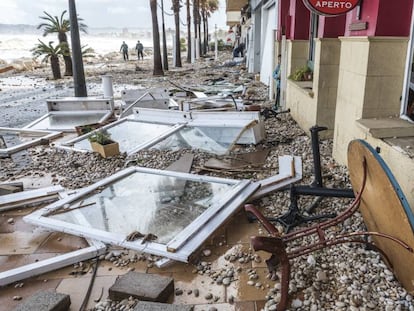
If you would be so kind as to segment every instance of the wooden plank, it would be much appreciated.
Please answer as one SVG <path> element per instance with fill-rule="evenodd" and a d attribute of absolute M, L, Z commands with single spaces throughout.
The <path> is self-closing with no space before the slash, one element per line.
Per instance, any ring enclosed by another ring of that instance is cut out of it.
<path fill-rule="evenodd" d="M 188 173 L 192 170 L 191 169 L 194 157 L 194 155 L 189 153 L 185 154 L 181 157 L 181 158 L 174 162 L 166 168 L 165 169 L 165 170 L 179 172 Z"/>
<path fill-rule="evenodd" d="M 208 168 L 229 170 L 234 169 L 238 169 L 243 168 L 247 166 L 255 166 L 262 165 L 265 161 L 270 151 L 269 149 L 266 149 L 242 154 L 237 154 L 221 159 L 212 158 L 208 160 L 204 166 Z"/>
<path fill-rule="evenodd" d="M 369 231 L 372 231 L 390 235 L 406 243 L 412 248 L 414 248 L 414 236 L 413 232 L 414 224 L 414 215 L 402 191 L 387 165 L 373 148 L 367 142 L 360 140 L 354 140 L 349 144 L 348 151 L 348 165 L 353 189 L 361 189 L 363 173 L 363 161 L 365 160 L 367 164 L 367 178 L 365 188 L 363 192 L 360 208 L 363 217 Z M 391 262 L 392 268 L 396 277 L 408 292 L 414 293 L 414 254 L 406 250 L 396 243 L 388 239 L 377 237 L 372 237 L 375 244 L 385 252 Z"/>

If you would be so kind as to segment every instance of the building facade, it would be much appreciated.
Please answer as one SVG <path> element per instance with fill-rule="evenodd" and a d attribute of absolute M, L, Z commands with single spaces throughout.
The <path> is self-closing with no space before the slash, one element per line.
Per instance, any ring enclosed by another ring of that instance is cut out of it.
<path fill-rule="evenodd" d="M 281 92 L 282 104 L 291 110 L 291 115 L 306 132 L 315 124 L 329 128 L 323 135 L 333 138 L 333 156 L 341 164 L 347 165 L 347 150 L 349 142 L 355 139 L 364 139 L 377 148 L 395 176 L 410 204 L 414 209 L 414 104 L 414 74 L 413 55 L 414 51 L 413 0 L 396 0 L 392 1 L 374 0 L 347 1 L 357 3 L 350 11 L 345 14 L 330 16 L 319 15 L 309 9 L 309 3 L 345 2 L 340 1 L 283 0 L 247 1 L 251 10 L 251 20 L 243 22 L 249 25 L 247 35 L 249 39 L 248 64 L 249 71 L 260 73 L 262 83 L 272 86 L 266 77 L 269 73 L 262 68 L 274 68 L 275 60 L 278 54 L 282 54 L 282 75 Z M 302 71 L 310 72 L 307 79 L 296 79 Z M 269 13 L 264 19 L 265 9 L 274 9 L 275 14 Z M 271 31 L 273 36 L 268 35 Z"/>

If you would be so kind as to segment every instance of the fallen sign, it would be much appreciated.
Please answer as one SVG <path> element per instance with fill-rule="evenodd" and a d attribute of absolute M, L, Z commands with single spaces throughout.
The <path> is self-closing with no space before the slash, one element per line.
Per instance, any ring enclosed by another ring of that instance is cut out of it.
<path fill-rule="evenodd" d="M 230 217 L 236 213 L 247 200 L 258 188 L 260 184 L 254 184 L 247 180 L 236 180 L 157 170 L 138 167 L 130 167 L 77 192 L 73 195 L 58 201 L 23 218 L 27 222 L 62 232 L 73 234 L 143 252 L 169 258 L 177 261 L 188 262 L 193 254 L 208 237 Z"/>

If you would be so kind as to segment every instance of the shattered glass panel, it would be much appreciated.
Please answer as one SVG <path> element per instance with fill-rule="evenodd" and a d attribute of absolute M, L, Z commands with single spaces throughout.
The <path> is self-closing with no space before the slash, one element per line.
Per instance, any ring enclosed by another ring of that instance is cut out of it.
<path fill-rule="evenodd" d="M 102 118 L 109 112 L 105 111 L 101 113 L 85 114 L 75 114 L 77 115 L 69 114 L 51 114 L 32 126 L 31 125 L 31 129 L 47 129 L 52 130 L 69 129 L 73 129 L 77 126 L 87 124 L 99 123 Z"/>
<path fill-rule="evenodd" d="M 187 126 L 176 133 L 168 137 L 159 143 L 153 146 L 152 148 L 162 150 L 178 150 L 184 148 L 198 149 L 207 152 L 217 154 L 225 154 L 231 145 L 238 137 L 242 129 L 238 127 L 191 127 Z"/>
<path fill-rule="evenodd" d="M 196 181 L 183 178 L 139 172 L 135 171 L 127 176 L 101 188 L 99 192 L 83 198 L 50 213 L 47 217 L 75 224 L 81 224 L 85 227 L 85 219 L 90 227 L 112 233 L 121 234 L 127 236 L 134 232 L 138 232 L 143 235 L 151 233 L 158 237 L 154 242 L 166 244 L 211 206 L 219 201 L 226 192 L 232 189 L 236 185 L 219 182 Z"/>
<path fill-rule="evenodd" d="M 131 120 L 127 120 L 123 122 L 108 128 L 107 127 L 107 131 L 110 135 L 112 140 L 117 141 L 121 152 L 126 152 L 158 136 L 172 127 L 171 125 L 155 124 L 139 122 Z M 75 143 L 74 146 L 77 149 L 92 150 L 91 146 L 87 138 L 82 140 Z"/>

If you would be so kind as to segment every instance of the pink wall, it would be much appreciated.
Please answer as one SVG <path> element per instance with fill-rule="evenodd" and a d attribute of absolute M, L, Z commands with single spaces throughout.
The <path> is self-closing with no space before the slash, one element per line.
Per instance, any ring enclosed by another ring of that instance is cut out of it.
<path fill-rule="evenodd" d="M 289 14 L 291 17 L 290 33 L 288 39 L 297 40 L 309 40 L 309 32 L 310 12 L 304 5 L 302 0 L 291 0 L 290 3 Z"/>
<path fill-rule="evenodd" d="M 378 0 L 362 0 L 360 19 L 357 19 L 357 8 L 347 14 L 346 27 L 345 36 L 407 36 L 410 34 L 411 12 L 412 12 L 413 0 L 394 0 L 390 1 Z M 348 30 L 350 25 L 359 22 L 367 22 L 367 29 L 363 30 L 353 31 Z"/>
<path fill-rule="evenodd" d="M 281 29 L 281 33 L 280 31 L 279 34 L 278 40 L 281 40 L 281 35 L 283 34 L 287 36 L 287 37 L 290 36 L 290 19 L 289 14 L 290 0 L 282 0 L 280 1 L 279 10 L 279 29 Z"/>
<path fill-rule="evenodd" d="M 341 16 L 331 17 L 319 16 L 318 37 L 321 38 L 336 38 L 340 36 L 343 36 L 345 32 L 346 20 L 346 15 L 339 15 Z"/>

